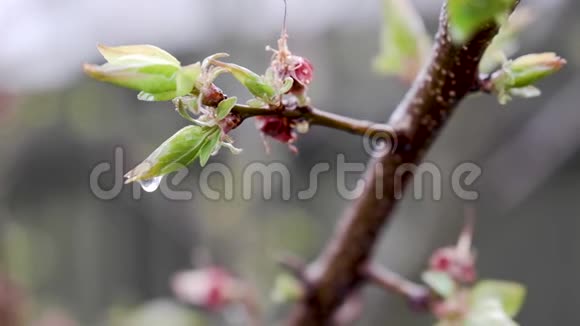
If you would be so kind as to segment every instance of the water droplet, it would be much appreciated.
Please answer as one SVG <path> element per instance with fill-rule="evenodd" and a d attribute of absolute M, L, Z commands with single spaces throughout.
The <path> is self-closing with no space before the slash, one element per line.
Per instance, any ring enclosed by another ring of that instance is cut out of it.
<path fill-rule="evenodd" d="M 144 191 L 149 192 L 153 192 L 157 190 L 162 180 L 163 176 L 159 176 L 150 179 L 138 181 Z"/>

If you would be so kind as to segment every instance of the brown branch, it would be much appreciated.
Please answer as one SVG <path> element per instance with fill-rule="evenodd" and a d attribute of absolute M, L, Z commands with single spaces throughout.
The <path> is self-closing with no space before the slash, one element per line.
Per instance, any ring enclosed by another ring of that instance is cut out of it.
<path fill-rule="evenodd" d="M 363 283 L 364 277 L 360 270 L 370 259 L 382 228 L 391 218 L 397 202 L 395 194 L 402 189 L 395 189 L 398 166 L 407 163 L 416 164 L 420 162 L 455 109 L 459 101 L 469 94 L 478 82 L 478 65 L 485 50 L 498 31 L 498 26 L 493 23 L 484 26 L 469 42 L 462 46 L 457 46 L 450 41 L 446 9 L 444 6 L 432 56 L 427 67 L 417 79 L 403 101 L 389 119 L 389 124 L 397 130 L 398 146 L 392 151 L 370 161 L 364 178 L 365 184 L 364 192 L 345 213 L 326 247 L 314 263 L 309 266 L 305 274 L 309 286 L 305 296 L 292 313 L 289 323 L 296 326 L 329 325 L 337 308 Z M 407 184 L 411 174 L 403 174 L 403 186 Z"/>
<path fill-rule="evenodd" d="M 232 113 L 238 114 L 243 120 L 249 118 L 259 116 L 281 116 L 299 120 L 304 120 L 308 121 L 310 125 L 316 125 L 323 126 L 359 135 L 371 136 L 375 134 L 384 133 L 390 133 L 391 129 L 387 124 L 355 119 L 324 111 L 311 107 L 298 107 L 294 109 L 290 109 L 284 108 L 280 110 L 265 108 L 256 108 L 243 105 L 237 105 L 232 109 Z"/>

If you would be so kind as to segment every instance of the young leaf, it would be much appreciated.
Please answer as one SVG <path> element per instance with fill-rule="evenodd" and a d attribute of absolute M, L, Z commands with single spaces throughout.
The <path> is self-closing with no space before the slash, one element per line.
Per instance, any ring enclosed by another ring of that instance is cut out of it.
<path fill-rule="evenodd" d="M 171 91 L 156 93 L 149 93 L 142 91 L 137 95 L 138 99 L 142 101 L 167 101 L 172 99 L 176 97 L 176 93 L 175 91 Z"/>
<path fill-rule="evenodd" d="M 501 104 L 505 104 L 513 96 L 527 98 L 539 96 L 542 92 L 533 85 L 538 81 L 559 71 L 566 63 L 566 61 L 554 53 L 541 53 L 539 54 L 532 54 L 526 55 L 505 63 L 502 68 L 492 75 L 491 79 L 492 87 L 497 93 Z"/>
<path fill-rule="evenodd" d="M 518 326 L 518 324 L 510 318 L 503 309 L 499 300 L 487 298 L 489 299 L 479 301 L 472 305 L 465 319 L 461 325 L 468 326 Z M 456 323 L 449 325 L 457 325 Z"/>
<path fill-rule="evenodd" d="M 217 131 L 219 132 L 219 127 L 202 127 L 194 125 L 190 125 L 180 130 L 162 144 L 140 164 L 125 175 L 127 183 L 135 181 L 151 179 L 158 176 L 161 176 L 180 169 L 186 166 L 198 157 L 200 150 L 208 138 Z"/>
<path fill-rule="evenodd" d="M 400 76 L 406 80 L 412 80 L 428 57 L 431 45 L 431 40 L 427 32 L 422 19 L 411 2 L 408 0 L 384 0 L 384 21 L 381 39 L 381 53 L 374 59 L 374 67 L 377 72 L 389 75 L 393 74 Z"/>
<path fill-rule="evenodd" d="M 516 316 L 524 302 L 526 294 L 526 290 L 524 286 L 518 283 L 494 280 L 484 280 L 477 283 L 473 289 L 471 295 L 471 300 L 472 304 L 489 299 L 495 299 L 499 300 L 505 312 L 511 317 Z"/>
<path fill-rule="evenodd" d="M 469 40 L 472 36 L 486 24 L 495 21 L 502 22 L 506 20 L 509 13 L 516 0 L 449 0 L 447 6 L 449 18 L 451 36 L 454 42 L 458 44 L 462 44 Z"/>
<path fill-rule="evenodd" d="M 179 70 L 177 74 L 176 85 L 176 96 L 182 96 L 187 94 L 191 92 L 195 85 L 198 79 L 201 74 L 201 66 L 200 62 L 196 62 L 198 63 L 193 64 L 183 67 Z"/>
<path fill-rule="evenodd" d="M 130 64 L 126 65 L 118 65 L 107 63 L 100 66 L 89 64 L 84 64 L 83 69 L 88 75 L 97 80 L 107 82 L 119 86 L 150 93 L 159 93 L 176 90 L 175 74 L 180 69 L 170 65 L 134 65 Z"/>
<path fill-rule="evenodd" d="M 293 85 L 294 81 L 295 80 L 291 77 L 286 77 L 283 84 L 281 89 L 279 89 L 278 93 L 281 94 L 285 94 L 289 92 Z"/>
<path fill-rule="evenodd" d="M 229 63 L 225 63 L 215 60 L 211 63 L 226 70 L 234 76 L 240 83 L 246 87 L 251 94 L 255 96 L 268 102 L 272 98 L 276 95 L 276 90 L 272 86 L 265 82 L 263 78 L 257 74 L 246 68 L 235 64 Z"/>
<path fill-rule="evenodd" d="M 267 103 L 260 99 L 254 98 L 249 100 L 245 103 L 249 106 L 253 108 L 262 108 L 267 106 Z"/>
<path fill-rule="evenodd" d="M 218 105 L 216 111 L 216 116 L 218 120 L 221 120 L 225 118 L 230 112 L 236 104 L 237 102 L 237 97 L 231 97 L 229 98 L 221 101 Z"/>
<path fill-rule="evenodd" d="M 422 280 L 434 291 L 443 298 L 447 298 L 452 295 L 455 291 L 456 287 L 455 283 L 451 277 L 447 273 L 436 271 L 430 270 L 422 273 Z"/>
<path fill-rule="evenodd" d="M 509 86 L 516 88 L 524 87 L 532 85 L 538 81 L 559 71 L 566 64 L 566 60 L 558 56 L 554 53 L 548 52 L 550 53 L 530 54 L 522 56 L 514 60 L 505 67 L 510 77 L 510 81 Z"/>
<path fill-rule="evenodd" d="M 102 45 L 98 45 L 97 47 L 99 51 L 108 62 L 113 63 L 118 60 L 130 56 L 142 57 L 145 61 L 149 60 L 158 59 L 163 61 L 167 64 L 179 67 L 181 63 L 176 58 L 164 50 L 152 45 L 132 45 L 112 47 Z"/>
<path fill-rule="evenodd" d="M 217 130 L 208 136 L 201 148 L 199 154 L 199 161 L 202 168 L 206 164 L 209 159 L 209 157 L 219 149 L 219 144 L 222 135 L 221 131 L 218 127 Z"/>
<path fill-rule="evenodd" d="M 119 86 L 142 91 L 137 98 L 147 101 L 158 101 L 169 100 L 177 96 L 188 94 L 194 88 L 195 84 L 201 73 L 201 66 L 199 62 L 181 68 L 179 61 L 162 49 L 149 45 L 135 45 L 115 47 L 110 47 L 99 45 L 98 49 L 108 62 L 102 65 L 84 64 L 83 69 L 88 75 L 98 80 L 114 84 Z"/>
<path fill-rule="evenodd" d="M 502 26 L 498 34 L 494 38 L 492 42 L 488 47 L 483 56 L 479 66 L 480 73 L 491 73 L 504 63 L 507 59 L 517 52 L 519 46 L 517 37 L 534 19 L 534 12 L 527 7 L 523 7 L 514 12 L 509 18 L 507 22 Z"/>
<path fill-rule="evenodd" d="M 304 289 L 301 283 L 294 277 L 286 273 L 282 273 L 277 276 L 275 280 L 273 288 L 271 294 L 271 300 L 275 303 L 286 303 L 300 299 L 304 293 Z"/>

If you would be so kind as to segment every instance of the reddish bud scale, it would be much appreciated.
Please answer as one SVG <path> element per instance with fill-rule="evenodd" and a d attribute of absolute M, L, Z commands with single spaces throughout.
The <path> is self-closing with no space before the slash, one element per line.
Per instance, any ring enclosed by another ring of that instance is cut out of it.
<path fill-rule="evenodd" d="M 265 116 L 261 117 L 257 117 L 256 121 L 257 123 L 257 127 L 263 134 L 271 137 L 283 143 L 291 143 L 295 141 L 297 137 L 296 133 L 291 123 L 290 119 L 286 117 L 270 116 Z"/>
<path fill-rule="evenodd" d="M 226 97 L 221 89 L 214 84 L 213 83 L 208 86 L 210 87 L 205 88 L 202 90 L 203 94 L 203 96 L 202 100 L 204 105 L 212 107 L 217 107 L 220 102 L 225 99 L 226 99 Z"/>
<path fill-rule="evenodd" d="M 447 273 L 456 280 L 463 283 L 470 283 L 476 281 L 475 259 L 472 254 L 466 256 L 459 253 L 455 247 L 448 247 L 444 248 L 441 248 L 434 252 L 430 259 L 429 264 L 431 269 Z"/>

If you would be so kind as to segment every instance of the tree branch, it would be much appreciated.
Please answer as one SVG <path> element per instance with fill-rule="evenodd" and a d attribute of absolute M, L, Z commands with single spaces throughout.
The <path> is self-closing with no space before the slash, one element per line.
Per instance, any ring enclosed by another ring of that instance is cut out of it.
<path fill-rule="evenodd" d="M 232 109 L 232 113 L 238 114 L 243 120 L 248 118 L 260 116 L 278 116 L 287 117 L 293 119 L 308 121 L 310 125 L 318 125 L 340 130 L 353 134 L 368 136 L 381 133 L 390 133 L 391 129 L 387 124 L 355 119 L 324 111 L 309 106 L 292 109 L 284 108 L 280 110 L 267 108 L 255 108 L 243 105 L 237 105 Z"/>
<path fill-rule="evenodd" d="M 416 80 L 404 99 L 389 119 L 389 125 L 397 130 L 398 146 L 389 153 L 385 153 L 370 161 L 364 178 L 365 184 L 364 192 L 345 213 L 326 247 L 314 263 L 307 268 L 305 276 L 309 285 L 304 298 L 294 310 L 289 323 L 296 326 L 329 325 L 336 310 L 365 280 L 360 267 L 367 264 L 371 257 L 382 228 L 391 218 L 397 202 L 395 195 L 403 189 L 396 189 L 398 175 L 397 168 L 405 163 L 418 164 L 422 159 L 460 101 L 478 85 L 478 65 L 485 50 L 498 31 L 498 26 L 493 22 L 484 27 L 465 45 L 459 46 L 452 43 L 449 35 L 446 9 L 444 5 L 440 18 L 440 23 L 432 56 L 428 65 Z M 407 173 L 402 176 L 403 187 L 408 183 L 411 174 Z"/>

